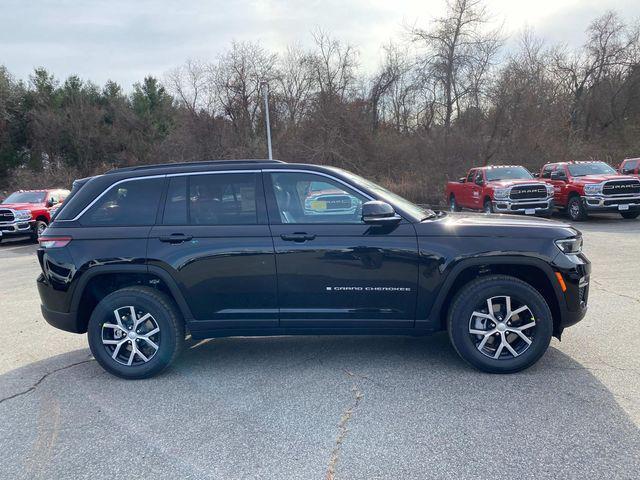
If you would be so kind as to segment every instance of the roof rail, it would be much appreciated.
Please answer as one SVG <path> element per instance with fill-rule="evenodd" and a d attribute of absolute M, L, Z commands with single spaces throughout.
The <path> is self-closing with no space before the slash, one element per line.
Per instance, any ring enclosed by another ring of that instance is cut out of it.
<path fill-rule="evenodd" d="M 239 163 L 242 164 L 277 163 L 286 163 L 280 160 L 272 160 L 250 159 L 246 160 L 238 159 L 236 160 L 213 160 L 205 161 L 183 162 L 179 162 L 159 164 L 142 165 L 136 166 L 118 168 L 107 171 L 106 174 L 134 171 L 146 170 L 158 168 L 176 168 L 194 166 L 219 165 Z"/>

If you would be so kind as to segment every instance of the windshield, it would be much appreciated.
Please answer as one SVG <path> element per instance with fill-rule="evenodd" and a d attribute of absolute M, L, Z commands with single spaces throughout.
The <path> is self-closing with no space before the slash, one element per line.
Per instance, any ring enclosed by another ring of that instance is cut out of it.
<path fill-rule="evenodd" d="M 507 167 L 489 168 L 485 170 L 485 173 L 487 181 L 493 181 L 515 179 L 532 179 L 533 177 L 531 173 L 525 168 L 520 166 L 514 167 Z"/>
<path fill-rule="evenodd" d="M 350 172 L 337 168 L 331 168 L 334 170 L 339 172 L 357 184 L 361 184 L 371 191 L 375 193 L 384 199 L 406 211 L 421 221 L 428 218 L 435 217 L 436 213 L 430 209 L 421 207 L 398 195 L 364 178 Z"/>
<path fill-rule="evenodd" d="M 31 191 L 27 192 L 15 192 L 10 195 L 2 202 L 3 204 L 18 203 L 43 203 L 45 198 L 46 192 L 42 191 Z"/>
<path fill-rule="evenodd" d="M 590 163 L 569 164 L 568 167 L 570 175 L 574 177 L 578 177 L 590 175 L 609 174 L 615 174 L 616 172 L 612 167 L 607 164 L 603 162 L 592 162 Z"/>

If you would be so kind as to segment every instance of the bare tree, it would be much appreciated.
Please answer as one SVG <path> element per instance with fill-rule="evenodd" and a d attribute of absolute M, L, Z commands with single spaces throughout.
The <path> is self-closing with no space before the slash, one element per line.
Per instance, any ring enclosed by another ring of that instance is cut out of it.
<path fill-rule="evenodd" d="M 168 72 L 165 77 L 165 82 L 169 90 L 179 101 L 183 105 L 187 108 L 192 115 L 197 115 L 201 110 L 210 114 L 215 114 L 215 91 L 211 76 L 211 68 L 202 62 L 197 60 L 189 59 L 182 65 Z"/>

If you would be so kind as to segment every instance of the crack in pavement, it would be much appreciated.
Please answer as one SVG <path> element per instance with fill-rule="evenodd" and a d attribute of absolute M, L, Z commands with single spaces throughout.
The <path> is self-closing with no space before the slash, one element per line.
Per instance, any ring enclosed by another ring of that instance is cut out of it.
<path fill-rule="evenodd" d="M 359 389 L 357 384 L 353 382 L 351 390 L 354 395 L 354 400 L 342 415 L 338 424 L 338 433 L 330 459 L 327 470 L 326 480 L 334 480 L 336 467 L 338 462 L 342 445 L 348 433 L 348 424 L 353 414 L 357 409 L 364 395 Z M 349 377 L 366 378 L 344 369 L 344 371 Z"/>
<path fill-rule="evenodd" d="M 27 389 L 4 398 L 0 398 L 0 403 L 25 395 L 33 391 L 48 377 L 53 374 L 73 367 L 79 365 L 87 363 L 94 361 L 92 357 L 91 359 L 85 360 L 68 365 L 55 369 L 45 374 L 37 381 L 31 386 Z"/>
<path fill-rule="evenodd" d="M 607 293 L 631 300 L 635 302 L 640 303 L 640 299 L 637 298 L 629 295 L 624 294 L 608 289 L 600 282 L 594 279 L 591 279 L 591 282 L 596 285 L 599 289 Z"/>

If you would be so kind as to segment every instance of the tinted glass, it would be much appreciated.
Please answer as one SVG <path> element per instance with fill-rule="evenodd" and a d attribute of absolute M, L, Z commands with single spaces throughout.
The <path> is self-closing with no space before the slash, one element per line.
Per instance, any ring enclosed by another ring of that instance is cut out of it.
<path fill-rule="evenodd" d="M 570 175 L 575 177 L 591 175 L 608 174 L 616 174 L 615 170 L 610 166 L 603 162 L 589 162 L 591 163 L 572 164 L 568 165 Z"/>
<path fill-rule="evenodd" d="M 155 179 L 130 180 L 112 187 L 81 217 L 80 222 L 87 226 L 132 226 L 153 225 L 154 223 L 164 179 L 159 178 Z"/>
<path fill-rule="evenodd" d="M 363 196 L 353 191 L 341 183 L 327 177 L 312 174 L 286 172 L 288 173 L 272 173 L 271 177 L 279 215 L 282 223 L 291 224 L 330 223 L 362 223 L 361 215 L 362 205 L 367 199 Z"/>
<path fill-rule="evenodd" d="M 475 173 L 475 170 L 473 170 L 468 173 L 467 180 L 465 181 L 469 182 L 473 182 L 474 177 Z"/>
<path fill-rule="evenodd" d="M 34 191 L 30 192 L 15 192 L 8 196 L 2 203 L 8 204 L 11 203 L 44 203 L 45 199 L 46 192 L 42 191 Z"/>
<path fill-rule="evenodd" d="M 631 160 L 626 162 L 625 162 L 622 169 L 621 170 L 622 173 L 634 173 L 638 166 L 639 162 L 640 164 L 640 160 Z"/>
<path fill-rule="evenodd" d="M 189 211 L 190 223 L 196 225 L 242 225 L 257 224 L 256 191 L 257 174 L 252 173 L 244 174 L 226 174 L 194 175 L 189 178 Z"/>
<path fill-rule="evenodd" d="M 187 224 L 187 177 L 183 176 L 179 177 L 174 177 L 170 179 L 168 188 L 163 217 L 163 224 L 168 225 L 182 225 Z"/>
<path fill-rule="evenodd" d="M 542 178 L 550 178 L 551 176 L 551 174 L 555 167 L 552 165 L 548 165 L 550 166 L 545 166 L 543 169 Z"/>
<path fill-rule="evenodd" d="M 493 181 L 513 179 L 532 179 L 533 177 L 529 171 L 525 168 L 520 166 L 514 167 L 503 167 L 487 169 L 485 173 L 488 181 Z"/>

